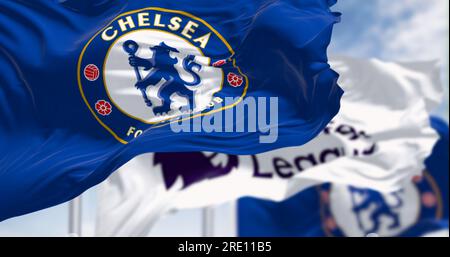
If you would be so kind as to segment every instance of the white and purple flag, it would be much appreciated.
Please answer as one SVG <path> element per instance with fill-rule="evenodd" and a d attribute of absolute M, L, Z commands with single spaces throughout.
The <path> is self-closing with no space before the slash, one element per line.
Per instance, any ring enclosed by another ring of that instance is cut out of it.
<path fill-rule="evenodd" d="M 138 156 L 115 173 L 101 186 L 96 233 L 101 236 L 146 236 L 153 225 L 162 215 L 171 210 L 201 207 L 222 203 L 244 196 L 252 196 L 269 200 L 282 201 L 314 185 L 330 183 L 366 188 L 384 192 L 391 192 L 401 189 L 403 182 L 421 174 L 424 168 L 424 160 L 429 156 L 438 136 L 430 126 L 429 115 L 440 102 L 442 95 L 439 66 L 435 61 L 408 63 L 385 62 L 375 59 L 366 60 L 343 57 L 335 57 L 331 62 L 333 67 L 340 75 L 339 83 L 345 91 L 340 111 L 318 137 L 301 147 L 290 147 L 255 155 L 244 155 L 240 156 L 211 153 L 151 153 Z"/>

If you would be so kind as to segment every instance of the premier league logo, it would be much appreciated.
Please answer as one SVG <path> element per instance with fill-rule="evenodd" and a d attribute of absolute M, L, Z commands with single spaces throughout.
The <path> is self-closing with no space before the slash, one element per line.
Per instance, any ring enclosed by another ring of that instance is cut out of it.
<path fill-rule="evenodd" d="M 154 164 L 161 166 L 165 184 L 167 189 L 171 188 L 180 177 L 183 182 L 183 189 L 195 183 L 201 182 L 206 179 L 211 179 L 227 175 L 233 170 L 238 167 L 239 161 L 237 156 L 224 154 L 204 152 L 187 152 L 183 153 L 154 153 Z M 175 158 L 178 161 L 174 161 Z"/>
<path fill-rule="evenodd" d="M 232 107 L 244 97 L 248 84 L 246 76 L 241 73 L 233 57 L 234 51 L 224 37 L 208 23 L 201 19 L 185 12 L 158 8 L 148 8 L 122 14 L 92 37 L 82 51 L 78 65 L 78 79 L 81 96 L 98 122 L 104 127 L 120 142 L 126 143 L 141 134 L 146 130 L 166 125 L 182 116 L 189 118 L 206 115 Z M 224 97 L 232 97 L 237 100 L 228 106 L 222 106 Z"/>
<path fill-rule="evenodd" d="M 385 194 L 373 190 L 344 186 L 346 185 L 333 185 L 327 184 L 320 187 L 321 208 L 321 212 L 323 227 L 326 233 L 331 236 L 366 236 L 375 234 L 381 236 L 397 236 L 414 224 L 420 219 L 439 219 L 442 215 L 442 202 L 439 189 L 431 176 L 426 171 L 423 177 L 417 177 L 411 182 L 404 185 L 403 189 L 393 193 Z"/>

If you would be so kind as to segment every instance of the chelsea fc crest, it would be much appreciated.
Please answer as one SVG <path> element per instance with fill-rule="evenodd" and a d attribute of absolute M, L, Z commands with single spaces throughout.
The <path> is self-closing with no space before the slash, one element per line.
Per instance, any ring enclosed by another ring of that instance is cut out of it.
<path fill-rule="evenodd" d="M 372 235 L 376 235 L 384 237 L 391 236 L 398 236 L 409 228 L 416 224 L 418 220 L 433 220 L 442 218 L 443 206 L 440 190 L 433 178 L 427 171 L 423 171 L 424 175 L 416 177 L 411 181 L 405 182 L 401 190 L 390 193 L 383 193 L 372 190 L 343 185 L 333 184 L 323 184 L 319 188 L 323 229 L 328 236 L 345 236 L 358 237 Z"/>
<path fill-rule="evenodd" d="M 78 62 L 78 83 L 82 98 L 98 122 L 104 127 L 120 142 L 126 143 L 136 137 L 137 133 L 129 133 L 131 126 L 141 133 L 145 130 L 166 125 L 182 116 L 190 118 L 206 115 L 235 106 L 245 95 L 248 85 L 248 79 L 238 68 L 234 59 L 234 51 L 225 39 L 210 25 L 202 19 L 181 11 L 152 7 L 121 14 L 92 37 L 83 49 Z M 236 101 L 228 106 L 222 105 L 224 97 L 233 97 Z"/>

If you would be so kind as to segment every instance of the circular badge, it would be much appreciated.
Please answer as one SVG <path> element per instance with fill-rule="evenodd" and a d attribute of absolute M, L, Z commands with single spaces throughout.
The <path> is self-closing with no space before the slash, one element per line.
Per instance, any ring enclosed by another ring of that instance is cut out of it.
<path fill-rule="evenodd" d="M 99 70 L 97 66 L 93 64 L 88 64 L 84 69 L 84 74 L 85 78 L 89 81 L 94 81 L 98 79 L 99 75 Z"/>
<path fill-rule="evenodd" d="M 233 49 L 221 34 L 205 21 L 186 12 L 153 7 L 143 9 L 124 13 L 115 18 L 105 27 L 96 33 L 85 46 L 80 56 L 78 66 L 78 82 L 82 98 L 98 122 L 118 140 L 123 143 L 127 143 L 145 130 L 166 125 L 182 116 L 189 118 L 207 115 L 235 106 L 246 94 L 249 81 L 236 65 Z M 227 106 L 222 105 L 224 97 L 236 99 Z"/>
<path fill-rule="evenodd" d="M 414 178 L 410 183 L 406 183 L 401 190 L 390 194 L 385 194 L 371 190 L 342 185 L 335 185 L 325 184 L 319 187 L 321 206 L 321 213 L 323 228 L 327 235 L 332 236 L 341 236 L 362 237 L 370 235 L 376 235 L 384 237 L 397 236 L 421 219 L 433 219 L 442 217 L 442 202 L 439 189 L 434 180 L 428 172 L 424 172 L 423 176 Z"/>

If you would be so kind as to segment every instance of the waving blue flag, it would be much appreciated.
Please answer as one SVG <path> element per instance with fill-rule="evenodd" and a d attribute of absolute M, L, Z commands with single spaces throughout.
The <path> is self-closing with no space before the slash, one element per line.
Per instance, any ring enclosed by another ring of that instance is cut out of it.
<path fill-rule="evenodd" d="M 328 10 L 333 1 L 321 0 L 243 0 L 231 1 L 207 0 L 155 1 L 71 0 L 62 1 L 38 0 L 5 0 L 0 2 L 0 148 L 0 220 L 38 210 L 69 200 L 102 181 L 113 171 L 138 154 L 148 152 L 214 151 L 235 154 L 251 154 L 288 146 L 304 144 L 317 135 L 337 112 L 342 91 L 336 84 L 337 76 L 327 65 L 326 49 L 330 41 L 333 24 L 339 21 L 339 15 Z"/>
<path fill-rule="evenodd" d="M 390 236 L 411 237 L 421 236 L 438 231 L 446 230 L 448 236 L 449 202 L 449 129 L 447 124 L 439 118 L 431 117 L 431 126 L 439 133 L 440 139 L 435 145 L 432 152 L 425 162 L 426 168 L 423 175 L 406 184 L 402 190 L 389 194 L 384 194 L 373 190 L 339 185 L 324 184 L 318 187 L 309 189 L 299 193 L 285 201 L 279 203 L 251 198 L 243 198 L 238 201 L 238 228 L 240 236 L 289 236 L 293 237 L 314 236 L 365 236 L 369 234 L 376 234 L 380 236 Z"/>

